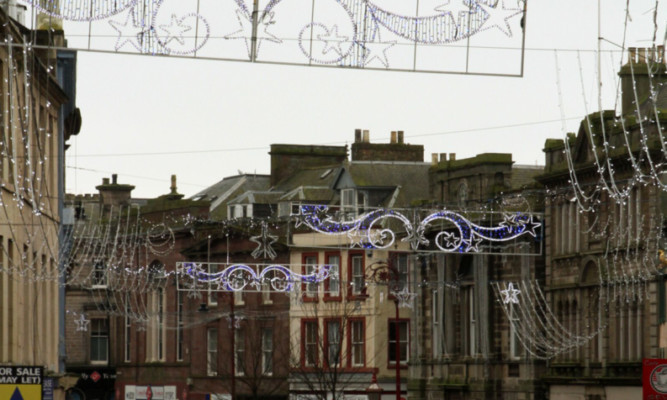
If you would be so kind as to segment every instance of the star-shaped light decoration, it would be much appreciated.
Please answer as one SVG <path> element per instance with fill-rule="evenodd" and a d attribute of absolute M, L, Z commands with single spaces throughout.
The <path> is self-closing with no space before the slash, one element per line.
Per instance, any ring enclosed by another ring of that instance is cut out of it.
<path fill-rule="evenodd" d="M 478 246 L 483 242 L 483 239 L 474 234 L 471 233 L 471 236 L 469 240 L 463 240 L 462 242 L 462 246 L 465 246 L 464 249 L 465 252 L 478 252 L 480 251 Z"/>
<path fill-rule="evenodd" d="M 370 42 L 357 42 L 364 50 L 363 66 L 366 67 L 372 62 L 376 60 L 383 64 L 385 68 L 389 68 L 389 62 L 387 54 L 387 51 L 396 44 L 396 41 L 383 42 L 378 33 L 377 39 Z"/>
<path fill-rule="evenodd" d="M 173 40 L 177 41 L 181 45 L 185 45 L 185 39 L 183 34 L 191 30 L 192 27 L 183 23 L 186 17 L 178 18 L 175 14 L 171 14 L 171 21 L 169 25 L 159 25 L 160 30 L 164 32 L 165 36 L 162 44 L 166 46 L 169 42 Z"/>
<path fill-rule="evenodd" d="M 110 25 L 118 34 L 117 40 L 115 46 L 115 50 L 118 51 L 128 43 L 138 51 L 142 52 L 144 33 L 150 29 L 144 22 L 138 23 L 135 18 L 134 5 L 127 12 L 123 23 L 118 20 L 110 20 L 108 21 Z M 118 15 L 122 18 L 122 13 Z"/>
<path fill-rule="evenodd" d="M 478 3 L 478 5 L 488 16 L 486 20 L 484 21 L 481 29 L 489 29 L 496 27 L 499 29 L 509 37 L 513 37 L 510 26 L 507 20 L 517 15 L 522 14 L 523 10 L 515 8 L 510 9 L 506 9 L 504 5 L 504 0 L 500 0 L 496 5 L 495 8 L 483 3 Z"/>
<path fill-rule="evenodd" d="M 324 41 L 324 48 L 322 51 L 323 54 L 326 54 L 332 51 L 336 52 L 339 56 L 343 56 L 344 53 L 341 47 L 342 44 L 346 42 L 349 38 L 345 36 L 338 36 L 338 26 L 334 25 L 329 29 L 327 29 L 327 35 L 318 35 L 317 38 L 322 41 Z"/>
<path fill-rule="evenodd" d="M 533 236 L 537 236 L 537 231 L 535 231 L 543 225 L 539 222 L 534 221 L 532 214 L 531 216 L 529 216 L 528 220 L 524 222 L 524 232 L 528 232 L 529 233 Z"/>
<path fill-rule="evenodd" d="M 407 285 L 405 285 L 402 290 L 398 291 L 392 291 L 391 294 L 395 297 L 398 302 L 398 308 L 408 308 L 413 309 L 413 299 L 418 295 L 409 291 Z"/>
<path fill-rule="evenodd" d="M 260 257 L 266 259 L 275 259 L 277 255 L 275 251 L 272 246 L 278 240 L 278 236 L 272 235 L 268 232 L 268 224 L 263 220 L 261 227 L 261 231 L 260 235 L 251 237 L 250 240 L 258 245 L 256 249 L 251 253 L 251 256 L 256 259 Z"/>
<path fill-rule="evenodd" d="M 413 223 L 405 226 L 406 233 L 406 237 L 401 240 L 410 243 L 413 250 L 415 250 L 421 245 L 428 245 L 429 241 L 424 234 L 425 230 L 425 226 L 420 222 L 419 218 L 416 214 L 413 218 Z"/>
<path fill-rule="evenodd" d="M 444 243 L 446 248 L 449 248 L 454 249 L 458 247 L 460 243 L 460 238 L 453 232 L 444 231 L 440 237 L 441 238 L 440 240 Z"/>
<path fill-rule="evenodd" d="M 239 23 L 239 29 L 236 31 L 224 36 L 225 39 L 244 39 L 248 53 L 248 57 L 251 57 L 251 53 L 253 25 L 252 17 L 250 13 L 240 8 L 236 12 L 237 19 Z M 263 12 L 257 24 L 256 50 L 254 54 L 258 55 L 262 41 L 266 40 L 278 44 L 282 43 L 282 40 L 277 37 L 267 30 L 274 24 L 275 24 L 273 12 Z"/>
<path fill-rule="evenodd" d="M 362 232 L 358 230 L 351 230 L 346 233 L 348 237 L 350 245 L 350 248 L 366 248 L 370 246 L 369 241 L 369 235 L 372 235 L 373 238 L 377 238 L 378 233 L 374 232 Z"/>
<path fill-rule="evenodd" d="M 81 314 L 79 318 L 80 319 L 78 319 L 74 321 L 76 325 L 76 331 L 81 331 L 86 332 L 88 331 L 88 327 L 90 323 L 90 319 L 89 321 L 85 316 L 86 315 Z"/>
<path fill-rule="evenodd" d="M 512 284 L 511 282 L 507 285 L 506 289 L 500 291 L 503 297 L 502 301 L 503 301 L 504 304 L 514 303 L 512 304 L 519 304 L 518 295 L 522 292 L 519 290 L 514 288 L 513 282 Z"/>
<path fill-rule="evenodd" d="M 229 329 L 233 328 L 232 327 L 232 325 L 234 329 L 240 329 L 241 325 L 240 326 L 241 322 L 246 318 L 243 316 L 233 316 L 233 318 L 230 314 L 226 319 L 227 319 Z"/>

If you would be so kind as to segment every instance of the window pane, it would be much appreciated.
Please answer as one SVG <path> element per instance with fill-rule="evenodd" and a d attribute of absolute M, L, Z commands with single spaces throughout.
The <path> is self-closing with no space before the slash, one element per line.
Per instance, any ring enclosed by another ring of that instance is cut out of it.
<path fill-rule="evenodd" d="M 353 255 L 352 258 L 352 274 L 353 290 L 353 294 L 361 294 L 363 290 L 364 286 L 363 256 L 359 255 Z"/>
<path fill-rule="evenodd" d="M 340 323 L 336 321 L 330 321 L 327 325 L 328 360 L 330 365 L 336 365 L 340 363 Z"/>
<path fill-rule="evenodd" d="M 359 321 L 351 321 L 351 329 L 352 335 L 351 340 L 352 362 L 353 366 L 362 366 L 364 363 L 364 327 L 363 322 Z"/>
<path fill-rule="evenodd" d="M 262 334 L 262 354 L 263 374 L 271 374 L 272 370 L 273 340 L 272 329 L 263 329 Z"/>
<path fill-rule="evenodd" d="M 401 321 L 399 324 L 399 333 L 400 337 L 399 340 L 400 362 L 404 363 L 408 361 L 408 348 L 409 340 L 408 321 Z M 390 363 L 396 363 L 396 326 L 394 321 L 389 321 L 389 330 L 388 334 L 389 338 L 389 346 L 388 350 L 389 352 L 388 356 Z"/>
<path fill-rule="evenodd" d="M 217 329 L 208 329 L 207 334 L 207 373 L 209 376 L 213 376 L 217 375 Z"/>
<path fill-rule="evenodd" d="M 305 334 L 304 349 L 305 353 L 304 357 L 304 361 L 307 366 L 312 366 L 316 364 L 317 360 L 317 326 L 315 322 L 307 322 L 305 325 Z"/>
<path fill-rule="evenodd" d="M 90 349 L 90 360 L 93 361 L 104 362 L 108 361 L 108 319 L 91 319 L 91 326 Z"/>
<path fill-rule="evenodd" d="M 309 256 L 305 258 L 306 270 L 306 274 L 310 274 L 314 273 L 317 266 L 317 258 L 314 256 Z M 309 282 L 306 286 L 307 295 L 311 297 L 317 295 L 318 287 L 318 282 Z"/>
<path fill-rule="evenodd" d="M 327 264 L 330 266 L 330 276 L 328 280 L 329 294 L 332 296 L 338 296 L 340 288 L 340 257 L 336 255 L 331 255 L 333 256 L 329 256 Z"/>

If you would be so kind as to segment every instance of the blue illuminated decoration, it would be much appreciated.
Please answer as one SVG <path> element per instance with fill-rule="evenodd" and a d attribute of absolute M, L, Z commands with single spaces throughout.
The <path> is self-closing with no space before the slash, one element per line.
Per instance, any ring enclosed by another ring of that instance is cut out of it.
<path fill-rule="evenodd" d="M 403 236 L 401 241 L 410 243 L 413 250 L 431 244 L 424 234 L 438 222 L 447 222 L 447 225 L 439 224 L 441 231 L 435 235 L 434 245 L 443 252 L 480 252 L 480 245 L 490 242 L 506 242 L 525 235 L 536 236 L 542 224 L 534 220 L 533 215 L 522 213 L 503 214 L 503 220 L 495 227 L 487 227 L 476 224 L 458 213 L 446 210 L 434 212 L 420 220 L 416 217 L 414 222 L 396 210 L 388 209 L 379 209 L 365 213 L 354 219 L 338 221 L 335 213 L 330 213 L 327 205 L 299 205 L 297 214 L 292 214 L 297 228 L 303 224 L 316 232 L 331 235 L 347 235 L 350 239 L 351 246 L 382 249 L 393 245 L 398 235 Z M 403 226 L 404 232 L 396 232 L 386 225 L 391 219 L 399 221 Z"/>
<path fill-rule="evenodd" d="M 309 274 L 301 274 L 291 271 L 289 267 L 277 264 L 264 265 L 234 264 L 221 264 L 185 262 L 177 264 L 177 275 L 179 279 L 179 289 L 190 290 L 188 291 L 208 290 L 216 292 L 237 292 L 246 290 L 261 291 L 271 290 L 278 292 L 290 292 L 295 289 L 295 284 L 320 283 L 329 277 L 331 268 L 329 265 L 316 266 L 313 272 Z M 208 267 L 213 265 L 217 267 L 224 266 L 223 270 L 219 272 L 209 272 Z M 181 287 L 181 278 L 185 279 L 184 285 Z M 262 271 L 257 273 L 257 269 Z"/>

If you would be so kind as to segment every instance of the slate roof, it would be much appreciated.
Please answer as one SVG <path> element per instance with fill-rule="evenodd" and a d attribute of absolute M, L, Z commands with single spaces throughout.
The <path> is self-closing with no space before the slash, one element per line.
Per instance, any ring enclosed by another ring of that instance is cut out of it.
<path fill-rule="evenodd" d="M 410 206 L 412 201 L 427 199 L 429 198 L 429 163 L 413 162 L 359 161 L 354 161 L 343 167 L 349 174 L 357 188 L 386 188 L 399 189 L 395 193 L 395 198 L 392 200 L 388 198 L 382 206 L 403 207 Z M 390 200 L 393 204 L 389 204 Z"/>
<path fill-rule="evenodd" d="M 226 204 L 235 197 L 248 191 L 265 191 L 269 189 L 270 179 L 270 175 L 244 174 L 240 175 L 227 177 L 213 185 L 193 195 L 190 199 L 197 200 L 206 200 L 211 202 L 210 210 L 212 215 L 226 217 L 227 208 Z"/>
<path fill-rule="evenodd" d="M 230 204 L 274 204 L 278 202 L 283 193 L 279 192 L 263 191 L 247 191 L 242 194 L 231 199 L 225 203 Z"/>

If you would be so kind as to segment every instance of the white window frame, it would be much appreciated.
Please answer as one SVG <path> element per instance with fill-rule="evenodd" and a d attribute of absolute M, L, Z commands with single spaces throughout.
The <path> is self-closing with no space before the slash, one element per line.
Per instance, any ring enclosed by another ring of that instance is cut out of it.
<path fill-rule="evenodd" d="M 340 297 L 340 262 L 341 258 L 339 254 L 332 254 L 327 256 L 327 265 L 330 266 L 328 282 L 328 295 L 331 297 Z M 332 259 L 336 258 L 336 263 L 332 263 Z"/>
<path fill-rule="evenodd" d="M 409 282 L 409 255 L 404 253 L 398 253 L 396 256 L 396 271 L 398 274 L 397 280 L 398 279 L 399 286 L 398 291 L 402 290 L 408 286 Z"/>
<path fill-rule="evenodd" d="M 306 265 L 306 275 L 314 273 L 317 267 L 318 261 L 318 255 L 313 255 L 311 256 L 306 256 L 304 260 Z M 317 282 L 307 282 L 306 285 L 306 297 L 315 297 L 318 295 L 319 285 Z"/>
<path fill-rule="evenodd" d="M 218 372 L 218 332 L 217 328 L 207 328 L 207 358 L 206 362 L 207 370 L 207 376 L 217 376 Z"/>
<path fill-rule="evenodd" d="M 263 328 L 261 336 L 262 344 L 262 374 L 266 376 L 271 376 L 273 373 L 273 330 L 270 328 Z"/>
<path fill-rule="evenodd" d="M 91 318 L 90 323 L 91 328 L 90 339 L 90 360 L 91 364 L 98 365 L 107 365 L 109 361 L 109 330 L 110 332 L 109 319 L 107 318 Z M 93 339 L 98 339 L 104 348 L 104 359 L 93 359 Z M 106 331 L 103 331 L 98 328 L 98 330 L 96 330 L 100 321 L 106 326 Z"/>
<path fill-rule="evenodd" d="M 353 367 L 363 367 L 365 364 L 365 324 L 363 320 L 352 320 L 350 323 L 350 349 L 351 353 L 350 362 Z M 360 361 L 356 360 L 360 357 Z"/>
<path fill-rule="evenodd" d="M 244 333 L 242 329 L 234 329 L 235 340 L 234 343 L 234 367 L 236 376 L 245 376 L 245 337 Z"/>
<path fill-rule="evenodd" d="M 211 306 L 217 306 L 218 304 L 217 298 L 217 294 L 213 289 L 214 283 L 210 282 L 209 281 L 208 296 L 208 305 Z M 213 274 L 218 272 L 218 268 L 217 264 L 212 263 L 208 263 L 208 272 L 209 274 Z"/>
<path fill-rule="evenodd" d="M 341 209 L 347 213 L 351 212 L 356 214 L 357 202 L 356 189 L 352 188 L 348 188 L 346 189 L 341 189 Z"/>
<path fill-rule="evenodd" d="M 364 255 L 362 254 L 351 254 L 350 257 L 351 268 L 352 294 L 355 295 L 362 295 L 365 284 Z"/>
<path fill-rule="evenodd" d="M 304 324 L 304 351 L 305 353 L 303 357 L 304 365 L 307 367 L 313 367 L 317 365 L 318 357 L 318 323 L 315 321 L 306 321 Z M 309 356 L 312 352 L 313 359 L 310 363 Z M 309 334 L 313 333 L 312 334 L 312 339 Z M 309 328 L 312 328 L 312 333 L 311 331 Z"/>
<path fill-rule="evenodd" d="M 266 275 L 264 275 L 263 279 L 260 286 L 261 294 L 262 304 L 269 305 L 273 304 L 271 298 L 271 294 L 272 288 L 270 280 L 273 276 L 272 271 L 271 271 Z"/>
<path fill-rule="evenodd" d="M 106 274 L 106 262 L 102 259 L 95 259 L 93 262 L 93 269 L 91 278 L 92 282 L 92 289 L 106 289 L 108 285 L 108 278 Z"/>
<path fill-rule="evenodd" d="M 342 360 L 342 334 L 341 321 L 336 319 L 326 320 L 327 348 L 327 367 L 340 367 Z M 335 358 L 334 362 L 331 361 Z"/>

